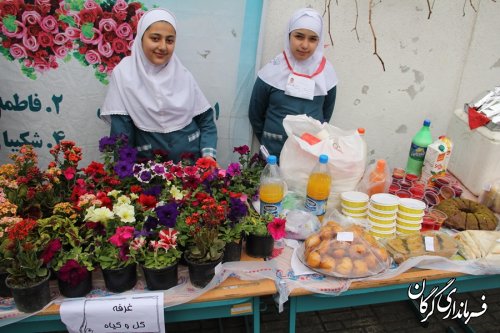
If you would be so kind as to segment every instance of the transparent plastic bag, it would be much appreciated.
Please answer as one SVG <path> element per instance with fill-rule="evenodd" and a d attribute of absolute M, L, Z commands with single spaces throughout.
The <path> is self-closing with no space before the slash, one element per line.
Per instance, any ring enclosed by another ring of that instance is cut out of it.
<path fill-rule="evenodd" d="M 392 180 L 389 165 L 383 160 L 378 160 L 377 163 L 368 166 L 361 180 L 357 186 L 358 191 L 366 193 L 370 196 L 377 193 L 387 193 Z"/>
<path fill-rule="evenodd" d="M 317 216 L 309 212 L 303 211 L 304 210 L 293 209 L 288 212 L 286 216 L 287 221 L 285 231 L 286 229 L 286 238 L 290 239 L 303 240 L 320 229 L 321 224 Z"/>
<path fill-rule="evenodd" d="M 484 190 L 481 194 L 479 198 L 479 203 L 483 204 L 496 213 L 500 214 L 500 179 L 495 179 L 489 183 L 484 185 Z"/>

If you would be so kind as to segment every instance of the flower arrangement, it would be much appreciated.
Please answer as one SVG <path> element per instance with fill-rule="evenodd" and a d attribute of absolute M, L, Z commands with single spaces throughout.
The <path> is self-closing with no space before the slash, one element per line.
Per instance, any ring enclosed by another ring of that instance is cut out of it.
<path fill-rule="evenodd" d="M 58 59 L 68 61 L 73 47 L 73 43 L 69 29 L 74 22 L 70 13 L 59 1 L 47 1 L 37 0 L 33 1 L 17 0 L 5 0 L 0 3 L 0 38 L 2 42 L 0 46 L 0 52 L 10 61 L 16 60 L 20 63 L 23 74 L 32 79 L 36 79 L 36 73 L 43 73 L 51 69 L 58 68 Z"/>
<path fill-rule="evenodd" d="M 104 1 L 100 4 L 93 0 L 86 0 L 82 7 L 75 5 L 73 9 L 78 9 L 75 31 L 80 36 L 75 41 L 77 51 L 72 54 L 80 63 L 86 66 L 92 66 L 95 70 L 96 77 L 102 82 L 108 84 L 108 76 L 123 57 L 130 55 L 131 51 L 131 47 L 140 17 L 143 15 L 144 11 L 140 2 L 132 2 L 128 3 L 124 0 L 110 1 Z"/>
<path fill-rule="evenodd" d="M 286 219 L 281 217 L 275 217 L 271 214 L 267 214 L 261 215 L 254 210 L 250 210 L 250 213 L 244 217 L 242 223 L 246 225 L 244 229 L 247 235 L 252 234 L 259 236 L 272 236 L 273 240 L 278 240 L 284 237 L 286 234 L 285 228 L 286 224 Z"/>

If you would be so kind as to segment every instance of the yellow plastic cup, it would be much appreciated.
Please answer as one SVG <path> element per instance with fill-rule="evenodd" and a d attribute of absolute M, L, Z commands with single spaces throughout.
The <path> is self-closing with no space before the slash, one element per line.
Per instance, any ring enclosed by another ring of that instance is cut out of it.
<path fill-rule="evenodd" d="M 380 224 L 372 222 L 370 224 L 370 229 L 375 231 L 376 232 L 380 232 L 378 231 L 385 232 L 393 232 L 395 231 L 396 223 L 390 224 Z"/>
<path fill-rule="evenodd" d="M 421 217 L 420 220 L 408 220 L 400 218 L 397 218 L 396 220 L 396 224 L 400 226 L 410 228 L 414 228 L 418 227 L 419 228 L 421 227 L 422 219 Z"/>
<path fill-rule="evenodd" d="M 405 227 L 400 225 L 396 225 L 396 231 L 401 233 L 404 234 L 415 234 L 420 232 L 420 227 L 414 228 Z"/>
<path fill-rule="evenodd" d="M 423 212 L 419 214 L 412 214 L 400 211 L 398 211 L 397 216 L 398 218 L 403 219 L 409 221 L 421 221 L 425 213 Z"/>
<path fill-rule="evenodd" d="M 379 193 L 372 195 L 370 198 L 370 205 L 374 208 L 378 210 L 385 211 L 393 211 L 398 209 L 399 199 L 397 196 L 391 194 L 383 193 Z"/>
<path fill-rule="evenodd" d="M 396 216 L 397 210 L 387 211 L 389 210 L 380 210 L 375 208 L 370 204 L 368 207 L 368 211 L 375 217 L 388 218 L 392 218 L 392 219 L 396 218 Z"/>
<path fill-rule="evenodd" d="M 369 233 L 373 236 L 379 238 L 393 238 L 395 234 L 395 232 L 394 231 L 388 232 L 379 231 L 371 229 L 370 228 Z"/>
<path fill-rule="evenodd" d="M 419 214 L 423 213 L 426 207 L 426 203 L 422 201 L 417 199 L 409 198 L 401 198 L 399 202 L 399 211 L 402 212 L 412 214 Z"/>
<path fill-rule="evenodd" d="M 342 205 L 352 208 L 358 208 L 365 207 L 367 204 L 369 200 L 369 196 L 365 193 L 356 191 L 348 191 L 346 192 L 342 192 L 340 196 L 341 196 L 341 201 Z"/>
<path fill-rule="evenodd" d="M 366 215 L 367 207 L 367 206 L 362 207 L 358 208 L 353 208 L 342 204 L 341 207 L 342 207 L 342 211 L 343 213 L 352 214 L 362 214 Z"/>

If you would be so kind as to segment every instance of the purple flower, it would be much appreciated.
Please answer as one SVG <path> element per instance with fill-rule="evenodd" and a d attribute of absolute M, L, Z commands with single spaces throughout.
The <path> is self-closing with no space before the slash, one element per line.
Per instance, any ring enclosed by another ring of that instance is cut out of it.
<path fill-rule="evenodd" d="M 155 163 L 151 168 L 152 171 L 153 169 L 153 172 L 159 175 L 163 174 L 165 171 L 165 166 L 164 168 L 163 164 Z"/>
<path fill-rule="evenodd" d="M 134 164 L 129 161 L 125 161 L 121 160 L 116 163 L 116 164 L 114 168 L 115 171 L 119 177 L 120 178 L 125 178 L 133 175 L 133 165 Z"/>
<path fill-rule="evenodd" d="M 238 163 L 231 163 L 227 168 L 227 173 L 232 177 L 236 175 L 240 175 L 241 173 L 240 164 Z"/>
<path fill-rule="evenodd" d="M 137 151 L 135 148 L 127 146 L 124 147 L 119 150 L 119 159 L 122 160 L 132 162 L 136 161 L 135 160 L 137 155 Z"/>
<path fill-rule="evenodd" d="M 144 223 L 144 228 L 147 230 L 151 230 L 155 229 L 158 225 L 159 221 L 157 218 L 150 216 L 149 215 Z"/>
<path fill-rule="evenodd" d="M 108 151 L 112 150 L 116 142 L 117 141 L 113 138 L 105 136 L 106 137 L 102 137 L 99 141 L 99 151 L 102 152 Z"/>
<path fill-rule="evenodd" d="M 235 224 L 239 222 L 241 218 L 247 215 L 248 211 L 248 207 L 238 198 L 230 198 L 230 210 L 228 214 L 228 217 L 231 222 Z"/>
<path fill-rule="evenodd" d="M 151 172 L 148 170 L 143 170 L 139 173 L 139 177 L 141 181 L 145 182 L 149 182 L 151 180 L 152 176 Z"/>
<path fill-rule="evenodd" d="M 161 206 L 157 207 L 156 206 L 155 211 L 157 216 L 160 224 L 166 227 L 171 228 L 175 227 L 177 217 L 179 214 L 179 212 L 177 208 L 177 204 L 174 202 Z"/>
<path fill-rule="evenodd" d="M 162 189 L 162 186 L 160 185 L 156 185 L 143 191 L 143 194 L 147 195 L 151 195 L 156 197 L 157 199 L 161 193 Z"/>

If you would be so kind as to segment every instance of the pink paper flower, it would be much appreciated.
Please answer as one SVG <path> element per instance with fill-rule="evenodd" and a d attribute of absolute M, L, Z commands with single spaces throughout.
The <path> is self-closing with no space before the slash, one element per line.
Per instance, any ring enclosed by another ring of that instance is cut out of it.
<path fill-rule="evenodd" d="M 22 46 L 18 44 L 13 44 L 10 48 L 10 53 L 15 59 L 19 59 L 27 57 L 27 53 L 25 48 Z"/>
<path fill-rule="evenodd" d="M 97 52 L 93 50 L 89 50 L 85 55 L 85 59 L 90 65 L 96 64 L 101 62 L 101 58 L 98 52 Z"/>

